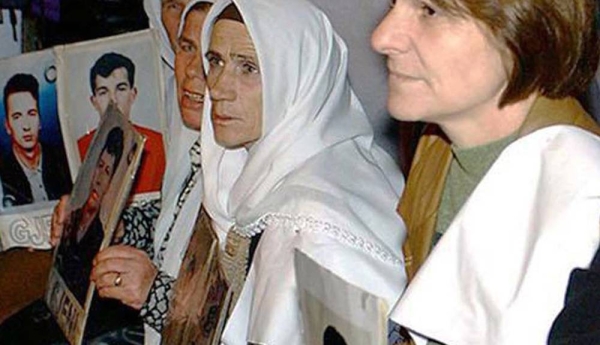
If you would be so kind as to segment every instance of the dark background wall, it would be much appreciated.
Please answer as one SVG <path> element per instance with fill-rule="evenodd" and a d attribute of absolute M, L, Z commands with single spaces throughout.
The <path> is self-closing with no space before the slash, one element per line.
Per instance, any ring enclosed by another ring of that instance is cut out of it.
<path fill-rule="evenodd" d="M 143 0 L 0 0 L 0 8 L 18 8 L 23 12 L 24 52 L 47 48 L 57 45 L 104 37 L 135 30 L 143 29 L 148 27 L 148 22 L 143 7 Z"/>

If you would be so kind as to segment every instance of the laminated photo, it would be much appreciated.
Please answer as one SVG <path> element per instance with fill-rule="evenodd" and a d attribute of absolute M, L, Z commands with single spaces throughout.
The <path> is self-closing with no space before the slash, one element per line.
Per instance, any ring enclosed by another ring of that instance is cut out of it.
<path fill-rule="evenodd" d="M 3 90 L 0 109 L 0 120 L 2 124 L 0 131 L 0 251 L 15 247 L 27 247 L 48 250 L 51 213 L 59 197 L 71 192 L 72 182 L 70 167 L 65 150 L 62 132 L 62 124 L 59 118 L 57 100 L 57 67 L 52 49 L 37 52 L 0 60 L 0 86 Z"/>
<path fill-rule="evenodd" d="M 137 174 L 132 191 L 137 200 L 146 200 L 158 197 L 165 168 L 165 147 L 162 134 L 165 127 L 162 72 L 155 31 L 144 30 L 136 32 L 56 47 L 58 78 L 59 107 L 66 147 L 72 175 L 76 173 L 80 163 L 86 155 L 99 123 L 109 104 L 114 104 L 135 129 L 145 137 L 146 143 L 140 168 Z"/>
<path fill-rule="evenodd" d="M 294 254 L 296 277 L 304 327 L 304 343 L 310 345 L 360 345 L 364 344 L 387 345 L 387 318 L 389 307 L 384 300 L 347 282 L 324 267 L 304 253 L 296 249 Z"/>
<path fill-rule="evenodd" d="M 224 325 L 223 321 L 227 312 L 227 302 L 230 297 L 228 284 L 219 259 L 219 241 L 217 235 L 212 227 L 210 219 L 204 208 L 200 208 L 194 230 L 180 268 L 178 278 L 173 287 L 174 292 L 169 311 L 162 333 L 162 339 L 164 344 L 199 344 L 216 345 L 220 344 L 220 336 Z"/>
<path fill-rule="evenodd" d="M 67 216 L 59 245 L 55 249 L 45 299 L 48 306 L 66 337 L 71 344 L 81 344 L 87 316 L 94 290 L 94 284 L 90 282 L 89 277 L 92 269 L 93 259 L 99 251 L 111 243 L 119 222 L 121 213 L 129 195 L 135 173 L 139 164 L 144 144 L 144 139 L 111 103 L 107 110 L 90 145 L 89 150 L 79 172 L 66 208 Z"/>

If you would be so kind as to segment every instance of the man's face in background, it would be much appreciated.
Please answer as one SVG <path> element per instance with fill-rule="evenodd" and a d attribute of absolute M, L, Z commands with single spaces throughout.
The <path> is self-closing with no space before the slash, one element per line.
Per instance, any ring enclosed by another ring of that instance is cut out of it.
<path fill-rule="evenodd" d="M 103 116 L 108 106 L 111 102 L 115 104 L 121 113 L 128 119 L 130 118 L 130 112 L 137 95 L 137 89 L 131 86 L 128 79 L 128 73 L 126 67 L 118 67 L 109 76 L 105 78 L 99 75 L 95 77 L 95 84 L 93 94 L 90 99 L 94 107 L 101 117 Z"/>
<path fill-rule="evenodd" d="M 24 91 L 14 93 L 8 96 L 6 108 L 7 112 L 5 122 L 5 127 L 11 138 L 12 143 L 27 151 L 33 150 L 39 142 L 39 137 L 40 123 L 38 105 L 31 92 Z"/>

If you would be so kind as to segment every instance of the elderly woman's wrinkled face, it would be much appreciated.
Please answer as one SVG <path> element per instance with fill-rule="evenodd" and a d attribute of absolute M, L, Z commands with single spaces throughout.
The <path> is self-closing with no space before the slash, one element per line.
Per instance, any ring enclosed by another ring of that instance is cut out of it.
<path fill-rule="evenodd" d="M 180 36 L 175 58 L 175 73 L 177 85 L 177 98 L 183 122 L 189 129 L 200 130 L 203 105 L 204 105 L 205 81 L 202 63 L 200 40 L 201 30 L 207 13 L 202 10 L 192 10 L 187 14 L 182 32 Z"/>
<path fill-rule="evenodd" d="M 507 84 L 508 75 L 500 50 L 493 40 L 475 20 L 451 16 L 433 5 L 429 0 L 397 0 L 388 14 L 379 25 L 372 36 L 372 44 L 375 50 L 387 56 L 389 93 L 388 98 L 388 109 L 394 118 L 409 121 L 426 121 L 440 124 L 472 118 L 477 118 L 491 109 L 496 109 L 501 95 Z"/>
<path fill-rule="evenodd" d="M 216 22 L 211 35 L 211 41 L 206 56 L 210 65 L 207 77 L 207 82 L 212 103 L 211 118 L 213 125 L 215 138 L 218 144 L 227 148 L 234 148 L 243 146 L 248 148 L 262 136 L 262 81 L 256 51 L 245 25 L 237 21 L 227 19 L 223 19 Z"/>

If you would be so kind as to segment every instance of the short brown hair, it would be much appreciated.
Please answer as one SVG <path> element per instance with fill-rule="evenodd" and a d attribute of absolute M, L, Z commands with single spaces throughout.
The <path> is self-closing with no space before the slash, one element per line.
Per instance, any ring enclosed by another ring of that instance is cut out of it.
<path fill-rule="evenodd" d="M 585 89 L 595 74 L 600 56 L 600 45 L 596 26 L 597 0 L 432 0 L 435 4 L 452 15 L 472 18 L 484 24 L 498 42 L 508 49 L 512 57 L 512 66 L 507 87 L 500 101 L 500 107 L 522 100 L 536 91 L 549 98 L 560 98 L 577 95 Z"/>

